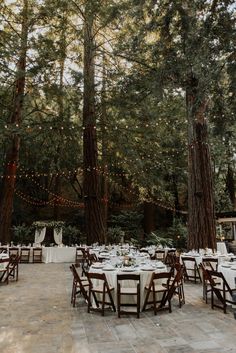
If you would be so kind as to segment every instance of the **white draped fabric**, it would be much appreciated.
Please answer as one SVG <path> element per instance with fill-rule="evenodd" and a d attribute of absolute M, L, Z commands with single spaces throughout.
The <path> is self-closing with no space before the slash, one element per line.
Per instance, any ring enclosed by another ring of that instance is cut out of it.
<path fill-rule="evenodd" d="M 54 239 L 56 244 L 58 245 L 62 244 L 62 228 L 58 229 L 59 228 L 54 228 L 53 231 Z"/>
<path fill-rule="evenodd" d="M 35 230 L 35 241 L 33 241 L 37 244 L 41 243 L 44 240 L 46 232 L 46 227 L 38 229 Z"/>

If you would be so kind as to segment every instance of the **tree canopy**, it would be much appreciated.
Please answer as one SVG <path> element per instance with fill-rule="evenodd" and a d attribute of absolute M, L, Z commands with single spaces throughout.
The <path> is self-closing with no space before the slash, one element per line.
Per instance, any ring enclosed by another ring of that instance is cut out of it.
<path fill-rule="evenodd" d="M 235 1 L 225 0 L 172 1 L 168 0 L 89 0 L 85 1 L 47 0 L 2 0 L 0 6 L 0 142 L 1 172 L 0 199 L 0 239 L 5 242 L 11 239 L 11 225 L 36 221 L 41 218 L 70 220 L 83 215 L 88 242 L 106 242 L 107 225 L 113 213 L 129 207 L 144 212 L 147 205 L 166 212 L 165 217 L 188 215 L 189 248 L 215 247 L 215 212 L 236 210 L 235 183 L 236 162 L 235 83 Z M 155 221 L 146 228 L 153 231 L 158 225 Z"/>

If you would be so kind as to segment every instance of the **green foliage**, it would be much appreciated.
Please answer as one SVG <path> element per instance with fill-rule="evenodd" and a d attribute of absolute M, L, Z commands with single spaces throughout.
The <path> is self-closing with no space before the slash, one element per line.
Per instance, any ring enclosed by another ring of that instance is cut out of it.
<path fill-rule="evenodd" d="M 29 226 L 22 225 L 18 225 L 13 227 L 13 236 L 12 241 L 16 244 L 22 244 L 27 245 L 34 242 L 34 228 Z"/>
<path fill-rule="evenodd" d="M 69 225 L 63 227 L 63 244 L 67 245 L 84 244 L 86 243 L 86 238 L 82 233 L 78 227 Z"/>
<path fill-rule="evenodd" d="M 151 234 L 147 236 L 146 241 L 148 245 L 154 245 L 158 246 L 160 245 L 164 247 L 172 247 L 173 245 L 173 239 L 167 237 L 163 237 L 159 235 L 159 233 L 152 232 Z"/>
<path fill-rule="evenodd" d="M 109 227 L 107 231 L 107 239 L 108 243 L 115 244 L 117 244 L 121 242 L 124 236 L 124 232 L 121 227 L 117 226 L 113 226 L 115 227 Z"/>
<path fill-rule="evenodd" d="M 143 215 L 136 211 L 122 211 L 117 215 L 112 215 L 110 223 L 112 225 L 119 228 L 123 233 L 124 231 L 124 239 L 125 241 L 129 241 L 132 237 L 136 236 L 142 233 L 142 228 L 141 224 L 143 217 Z"/>
<path fill-rule="evenodd" d="M 190 72 L 199 82 L 199 90 L 208 100 L 207 118 L 210 122 L 210 139 L 213 154 L 216 210 L 230 210 L 235 207 L 229 197 L 229 191 L 226 184 L 228 165 L 232 168 L 235 182 L 236 165 L 235 161 L 236 141 L 235 111 L 236 107 L 235 92 L 236 72 L 234 51 L 235 41 L 233 1 L 219 1 L 215 7 L 212 1 L 181 1 L 121 0 L 92 1 L 34 0 L 29 2 L 29 16 L 30 20 L 26 75 L 27 95 L 25 93 L 21 127 L 9 126 L 9 117 L 12 110 L 12 100 L 19 46 L 22 2 L 1 0 L 0 95 L 0 161 L 0 171 L 2 175 L 7 143 L 15 132 L 21 136 L 20 167 L 18 171 L 17 188 L 33 201 L 48 202 L 51 197 L 47 190 L 55 191 L 55 173 L 66 172 L 61 178 L 63 188 L 59 194 L 69 194 L 70 200 L 76 200 L 83 194 L 81 177 L 77 176 L 75 170 L 82 165 L 82 149 L 83 49 L 82 45 L 84 4 L 90 7 L 91 13 L 96 13 L 95 25 L 96 56 L 96 107 L 99 162 L 102 162 L 102 139 L 106 140 L 106 151 L 111 199 L 116 201 L 120 199 L 134 203 L 150 200 L 157 202 L 163 200 L 172 206 L 180 201 L 181 207 L 187 209 L 187 130 L 185 92 Z M 112 216 L 108 233 L 110 239 L 118 240 L 120 232 L 125 232 L 125 239 L 141 244 L 142 240 L 142 215 L 135 212 L 122 212 L 116 216 Z M 15 223 L 37 219 L 34 213 L 40 213 L 44 206 L 28 208 L 26 213 L 21 199 L 16 199 L 14 205 Z M 186 232 L 177 222 L 173 227 L 156 233 L 161 238 L 172 238 L 180 249 L 185 246 Z M 105 108 L 108 116 L 105 122 L 106 133 L 102 132 L 101 115 L 102 109 L 100 84 L 103 58 L 105 63 Z M 71 238 L 67 242 L 75 243 L 80 236 L 75 229 L 71 229 Z M 33 178 L 21 177 L 25 174 L 34 174 Z M 69 231 L 65 230 L 65 238 L 69 238 Z M 113 175 L 123 173 L 123 178 Z"/>
<path fill-rule="evenodd" d="M 182 250 L 186 248 L 187 231 L 187 227 L 186 226 L 182 221 L 183 220 L 176 218 L 178 219 L 174 219 L 173 225 L 164 229 L 160 229 L 153 232 L 149 235 L 147 235 L 146 240 L 147 244 L 157 245 L 168 246 L 172 246 L 176 248 L 181 251 Z"/>

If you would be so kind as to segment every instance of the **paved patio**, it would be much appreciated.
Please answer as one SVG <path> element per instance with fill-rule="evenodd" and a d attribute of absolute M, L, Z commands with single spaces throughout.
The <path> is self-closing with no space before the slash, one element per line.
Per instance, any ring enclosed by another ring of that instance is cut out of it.
<path fill-rule="evenodd" d="M 70 304 L 70 297 L 72 276 L 69 270 L 69 264 L 21 264 L 19 281 L 0 286 L 0 353 L 7 353 L 135 353 L 215 353 L 236 352 L 236 323 L 231 309 L 225 316 L 219 309 L 211 310 L 210 305 L 206 305 L 201 299 L 202 289 L 200 285 L 185 285 L 186 303 L 180 310 L 177 305 L 177 299 L 173 301 L 173 311 L 170 315 L 166 310 L 154 316 L 152 312 L 142 313 L 140 319 L 133 317 L 123 317 L 119 320 L 115 314 L 109 311 L 104 318 L 97 313 L 87 314 L 85 303 L 81 300 L 75 309 Z"/>

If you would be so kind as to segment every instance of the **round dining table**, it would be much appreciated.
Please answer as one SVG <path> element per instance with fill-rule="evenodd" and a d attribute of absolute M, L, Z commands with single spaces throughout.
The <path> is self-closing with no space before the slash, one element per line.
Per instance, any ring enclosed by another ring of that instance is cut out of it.
<path fill-rule="evenodd" d="M 110 264 L 94 263 L 90 268 L 89 272 L 91 273 L 95 272 L 101 273 L 105 273 L 107 281 L 110 286 L 114 288 L 113 298 L 115 303 L 117 302 L 117 274 L 140 274 L 140 303 L 142 308 L 144 303 L 145 297 L 145 286 L 149 285 L 153 272 L 159 273 L 167 271 L 167 267 L 161 262 L 157 261 L 152 264 L 148 263 L 144 263 L 139 265 L 127 267 L 124 266 L 120 267 L 116 267 Z M 124 301 L 128 303 L 135 303 L 135 296 L 133 299 L 130 295 L 126 297 L 124 295 Z M 130 280 L 131 281 L 126 281 L 126 286 L 130 287 L 134 286 L 134 281 Z M 95 285 L 99 285 L 96 282 Z"/>

